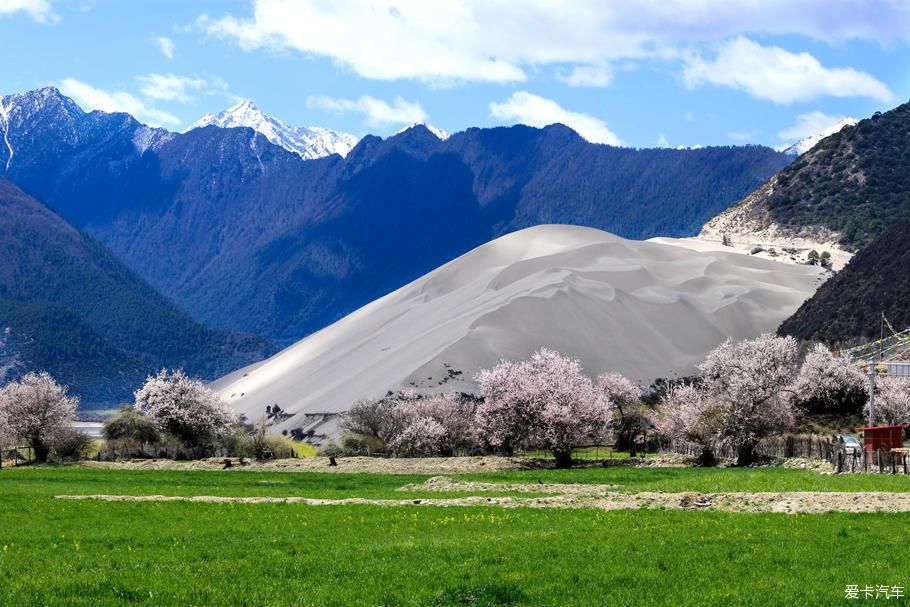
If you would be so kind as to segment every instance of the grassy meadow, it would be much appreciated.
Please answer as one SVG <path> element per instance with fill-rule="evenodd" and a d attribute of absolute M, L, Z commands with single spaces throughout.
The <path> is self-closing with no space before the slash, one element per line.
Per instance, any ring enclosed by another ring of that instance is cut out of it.
<path fill-rule="evenodd" d="M 903 531 L 910 522 L 909 514 L 849 514 L 799 515 L 647 510 L 612 511 L 482 507 L 309 506 L 297 504 L 57 501 L 59 494 L 274 496 L 398 498 L 440 495 L 396 492 L 403 484 L 423 482 L 428 476 L 415 475 L 109 470 L 68 467 L 34 467 L 0 470 L 0 604 L 22 607 L 44 605 L 701 605 L 834 605 L 843 603 L 846 584 L 908 586 L 910 550 Z M 659 469 L 616 467 L 461 475 L 470 480 L 617 484 L 620 491 L 910 491 L 906 477 L 824 476 L 800 469 Z"/>

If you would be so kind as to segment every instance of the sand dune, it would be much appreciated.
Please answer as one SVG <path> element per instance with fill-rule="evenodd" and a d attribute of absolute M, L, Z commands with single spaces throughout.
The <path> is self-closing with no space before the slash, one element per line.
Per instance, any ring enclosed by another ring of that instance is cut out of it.
<path fill-rule="evenodd" d="M 647 386 L 654 378 L 689 374 L 705 353 L 729 336 L 746 339 L 773 330 L 815 291 L 824 278 L 820 268 L 777 263 L 735 253 L 701 252 L 667 244 L 626 240 L 596 229 L 550 225 L 527 229 L 499 238 L 468 253 L 308 337 L 267 360 L 224 377 L 213 384 L 236 409 L 252 419 L 261 418 L 267 405 L 275 404 L 295 415 L 279 424 L 276 429 L 298 428 L 318 421 L 318 413 L 343 411 L 359 397 L 378 396 L 403 386 L 426 391 L 474 391 L 474 372 L 499 360 L 524 358 L 543 345 L 580 359 L 591 376 L 607 370 L 618 371 Z"/>

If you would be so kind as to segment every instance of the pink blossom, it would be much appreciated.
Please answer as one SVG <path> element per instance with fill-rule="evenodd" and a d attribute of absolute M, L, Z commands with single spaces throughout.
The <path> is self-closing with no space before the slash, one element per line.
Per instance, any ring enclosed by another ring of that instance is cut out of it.
<path fill-rule="evenodd" d="M 793 389 L 803 402 L 818 402 L 830 407 L 862 397 L 866 380 L 862 372 L 853 361 L 844 357 L 835 357 L 823 344 L 816 344 L 805 358 Z"/>
<path fill-rule="evenodd" d="M 491 369 L 482 371 L 476 376 L 485 402 L 477 410 L 477 428 L 482 438 L 492 447 L 510 450 L 522 445 L 546 447 L 555 454 L 560 465 L 568 465 L 571 448 L 590 439 L 608 416 L 612 405 L 607 399 L 599 398 L 590 379 L 583 374 L 579 361 L 565 357 L 554 351 L 542 349 L 533 354 L 530 359 L 517 363 L 503 362 Z"/>
<path fill-rule="evenodd" d="M 885 376 L 876 379 L 876 394 L 874 402 L 874 409 L 875 423 L 879 425 L 895 425 L 910 424 L 910 380 L 902 378 Z M 867 402 L 864 414 L 869 415 L 869 404 Z"/>
<path fill-rule="evenodd" d="M 79 403 L 78 398 L 69 396 L 65 387 L 61 386 L 47 373 L 28 373 L 21 380 L 10 383 L 0 390 L 0 429 L 4 428 L 8 438 L 16 438 L 24 441 L 33 448 L 38 461 L 44 461 L 55 441 L 61 438 L 71 429 Z"/>
<path fill-rule="evenodd" d="M 783 431 L 792 426 L 795 414 L 793 391 L 790 387 L 796 378 L 798 353 L 796 341 L 791 337 L 777 337 L 770 335 L 763 335 L 758 338 L 737 343 L 728 340 L 710 352 L 703 363 L 699 366 L 701 384 L 696 388 L 680 388 L 668 392 L 662 403 L 660 424 L 669 435 L 684 437 L 710 449 L 714 442 L 726 444 L 738 451 L 738 464 L 748 464 L 754 459 L 756 446 L 761 439 L 775 432 Z"/>
<path fill-rule="evenodd" d="M 145 383 L 135 394 L 135 407 L 138 412 L 155 420 L 161 430 L 181 439 L 186 443 L 193 446 L 201 446 L 226 436 L 231 432 L 237 421 L 236 415 L 217 393 L 205 387 L 201 381 L 187 377 L 181 370 L 170 372 L 163 370 L 153 377 L 149 377 Z"/>

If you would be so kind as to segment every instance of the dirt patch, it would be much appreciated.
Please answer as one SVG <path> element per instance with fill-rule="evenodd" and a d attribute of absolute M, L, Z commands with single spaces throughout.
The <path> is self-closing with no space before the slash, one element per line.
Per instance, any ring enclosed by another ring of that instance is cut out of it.
<path fill-rule="evenodd" d="M 330 466 L 328 458 L 322 457 L 274 460 L 261 462 L 246 459 L 242 464 L 238 458 L 228 458 L 232 465 L 226 471 L 302 472 L 353 473 L 404 474 L 458 474 L 463 473 L 518 470 L 541 467 L 541 463 L 530 459 L 483 456 L 479 457 L 401 458 L 353 457 L 338 457 L 336 466 Z M 186 462 L 163 459 L 142 459 L 114 462 L 81 462 L 82 466 L 97 468 L 116 469 L 196 471 L 220 471 L 224 469 L 225 458 L 211 458 Z"/>
<path fill-rule="evenodd" d="M 422 483 L 405 485 L 397 490 L 402 491 L 425 491 L 466 493 L 487 492 L 544 493 L 562 495 L 574 495 L 597 496 L 606 494 L 617 488 L 617 485 L 599 484 L 569 484 L 547 483 L 538 482 L 537 484 L 525 483 L 496 483 L 467 481 L 441 476 L 435 476 Z"/>
<path fill-rule="evenodd" d="M 163 496 L 93 495 L 60 495 L 56 499 L 73 500 L 94 500 L 110 502 L 185 502 L 257 504 L 268 503 L 285 503 L 315 506 L 350 505 L 354 504 L 384 506 L 433 506 L 442 507 L 481 506 L 577 509 L 586 508 L 602 510 L 655 509 L 694 510 L 761 513 L 816 514 L 831 512 L 865 513 L 882 512 L 910 512 L 910 493 L 858 492 L 854 493 L 830 492 L 703 493 L 693 492 L 668 493 L 648 492 L 633 494 L 614 492 L 615 486 L 572 484 L 508 484 L 467 482 L 436 476 L 421 484 L 403 486 L 400 491 L 479 492 L 555 493 L 554 495 L 529 497 L 517 496 L 494 497 L 481 495 L 448 498 L 382 499 L 349 498 L 341 499 L 323 499 L 292 496 L 286 497 Z"/>

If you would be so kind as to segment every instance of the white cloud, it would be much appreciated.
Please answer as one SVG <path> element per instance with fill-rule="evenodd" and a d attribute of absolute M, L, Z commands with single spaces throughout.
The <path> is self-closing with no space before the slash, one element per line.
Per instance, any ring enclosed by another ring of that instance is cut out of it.
<path fill-rule="evenodd" d="M 86 110 L 99 110 L 107 112 L 127 112 L 141 122 L 154 126 L 178 125 L 182 122 L 177 116 L 155 108 L 129 93 L 121 91 L 110 92 L 97 88 L 73 78 L 66 78 L 59 83 L 60 90 L 66 95 L 72 98 Z"/>
<path fill-rule="evenodd" d="M 30 16 L 33 21 L 40 23 L 46 23 L 59 21 L 59 17 L 53 13 L 51 2 L 48 0 L 0 0 L 0 15 L 10 15 L 18 12 L 22 12 Z"/>
<path fill-rule="evenodd" d="M 623 144 L 616 134 L 611 131 L 603 120 L 590 115 L 568 111 L 552 100 L 521 91 L 515 93 L 504 102 L 490 104 L 490 113 L 492 117 L 505 122 L 515 122 L 540 127 L 555 123 L 561 123 L 573 129 L 590 142 L 618 146 Z"/>
<path fill-rule="evenodd" d="M 164 36 L 157 36 L 154 40 L 160 51 L 167 59 L 173 59 L 174 55 L 175 47 L 176 46 L 173 40 Z"/>
<path fill-rule="evenodd" d="M 328 97 L 319 95 L 307 97 L 307 107 L 328 111 L 339 114 L 354 112 L 362 114 L 366 125 L 380 128 L 392 125 L 399 125 L 425 122 L 428 117 L 419 102 L 409 102 L 398 96 L 391 104 L 384 100 L 366 95 L 361 96 L 355 100 Z"/>
<path fill-rule="evenodd" d="M 848 119 L 845 115 L 829 115 L 819 111 L 804 113 L 796 116 L 793 124 L 777 133 L 779 138 L 783 141 L 790 141 L 799 140 L 816 135 L 823 132 Z"/>
<path fill-rule="evenodd" d="M 254 0 L 251 16 L 200 17 L 195 25 L 212 35 L 231 40 L 246 50 L 265 48 L 299 51 L 309 56 L 328 58 L 365 78 L 386 80 L 413 79 L 443 84 L 461 81 L 520 82 L 527 80 L 529 71 L 540 66 L 557 65 L 580 68 L 579 82 L 591 66 L 609 65 L 621 59 L 674 58 L 687 46 L 714 43 L 741 35 L 798 35 L 833 43 L 854 39 L 873 40 L 880 43 L 910 40 L 910 3 L 892 0 L 638 0 L 634 2 L 606 2 L 602 0 L 542 1 L 512 0 L 447 0 L 443 2 L 422 2 L 411 0 L 335 0 L 326 3 L 313 0 Z"/>
<path fill-rule="evenodd" d="M 792 53 L 780 47 L 764 47 L 744 37 L 738 37 L 718 45 L 713 59 L 705 59 L 699 53 L 687 58 L 683 77 L 687 86 L 692 89 L 704 84 L 724 86 L 744 91 L 756 98 L 769 100 L 781 105 L 810 100 L 823 96 L 844 97 L 868 97 L 883 101 L 889 101 L 893 96 L 887 86 L 869 74 L 850 68 L 827 68 L 809 53 Z"/>
<path fill-rule="evenodd" d="M 576 66 L 567 74 L 559 74 L 557 78 L 568 85 L 575 87 L 607 87 L 612 83 L 614 76 L 614 72 L 612 68 L 608 66 Z"/>
<path fill-rule="evenodd" d="M 171 73 L 164 74 L 150 74 L 136 77 L 141 84 L 141 92 L 146 98 L 161 101 L 174 101 L 182 103 L 188 103 L 194 100 L 193 93 L 216 94 L 227 94 L 227 84 L 218 78 L 208 79 L 175 75 Z"/>
<path fill-rule="evenodd" d="M 668 140 L 664 133 L 659 133 L 656 143 L 656 147 L 662 148 L 666 148 L 671 147 L 671 145 Z"/>

